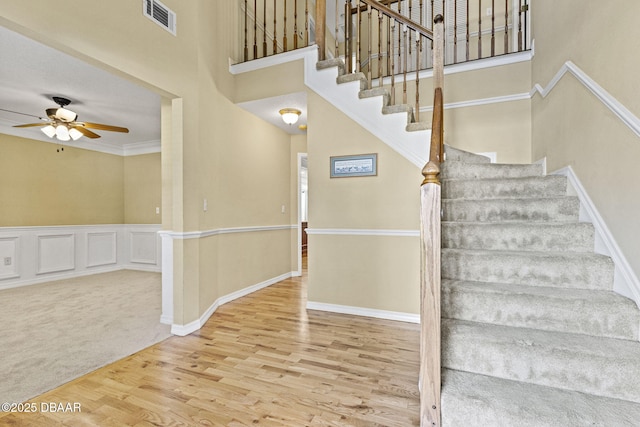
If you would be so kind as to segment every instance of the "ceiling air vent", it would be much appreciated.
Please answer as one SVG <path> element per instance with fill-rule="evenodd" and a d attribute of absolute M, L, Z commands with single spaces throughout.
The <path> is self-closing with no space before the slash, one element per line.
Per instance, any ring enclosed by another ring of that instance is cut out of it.
<path fill-rule="evenodd" d="M 176 36 L 176 14 L 158 0 L 143 0 L 143 14 Z"/>

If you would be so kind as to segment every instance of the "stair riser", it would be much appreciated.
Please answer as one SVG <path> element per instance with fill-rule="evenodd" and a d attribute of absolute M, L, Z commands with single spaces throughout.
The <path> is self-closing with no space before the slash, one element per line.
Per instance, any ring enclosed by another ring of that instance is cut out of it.
<path fill-rule="evenodd" d="M 542 176 L 542 166 L 535 164 L 520 165 L 500 164 L 489 164 L 473 163 L 449 162 L 445 161 L 441 167 L 441 177 L 444 179 L 481 179 L 504 178 L 516 178 Z"/>
<path fill-rule="evenodd" d="M 486 224 L 464 223 L 451 223 L 443 222 L 442 227 L 442 247 L 454 249 L 516 250 L 521 251 L 565 251 L 586 252 L 593 251 L 594 245 L 594 230 L 592 225 L 585 223 L 563 224 L 529 224 L 507 223 Z"/>
<path fill-rule="evenodd" d="M 442 205 L 444 213 L 443 221 L 476 222 L 521 221 L 577 221 L 579 214 L 579 201 L 571 196 L 561 198 L 537 199 L 503 199 L 471 200 L 460 199 L 442 200 Z"/>
<path fill-rule="evenodd" d="M 443 248 L 441 265 L 442 277 L 448 279 L 485 282 L 508 283 L 537 286 L 607 290 L 611 290 L 613 283 L 613 264 L 609 258 L 601 256 L 580 257 L 568 256 L 559 253 L 533 257 L 525 253 L 493 252 L 477 252 L 454 251 Z"/>
<path fill-rule="evenodd" d="M 446 162 L 454 162 L 454 161 L 470 163 L 481 163 L 486 164 L 490 163 L 490 158 L 486 157 L 486 156 L 474 154 L 466 151 L 459 150 L 448 145 L 445 145 L 445 158 Z"/>
<path fill-rule="evenodd" d="M 444 180 L 442 186 L 442 198 L 449 199 L 464 198 L 469 199 L 531 197 L 556 197 L 566 195 L 566 177 L 562 176 L 551 176 L 547 177 L 526 178 L 503 180 Z"/>
<path fill-rule="evenodd" d="M 468 329 L 457 327 L 451 328 L 447 322 L 443 322 L 443 344 L 442 363 L 445 368 L 460 370 L 512 380 L 576 391 L 607 397 L 640 402 L 640 388 L 637 381 L 640 376 L 640 366 L 637 359 L 640 354 L 629 355 L 609 354 L 580 347 L 572 348 L 564 345 L 553 347 L 542 341 L 488 336 L 480 333 L 475 329 Z"/>
<path fill-rule="evenodd" d="M 640 321 L 637 310 L 625 310 L 621 313 L 618 306 L 612 303 L 595 303 L 582 299 L 561 298 L 542 295 L 484 292 L 481 286 L 477 286 L 475 290 L 468 286 L 442 285 L 442 317 L 507 326 L 529 328 L 560 332 L 585 334 L 595 336 L 632 340 L 637 340 Z"/>

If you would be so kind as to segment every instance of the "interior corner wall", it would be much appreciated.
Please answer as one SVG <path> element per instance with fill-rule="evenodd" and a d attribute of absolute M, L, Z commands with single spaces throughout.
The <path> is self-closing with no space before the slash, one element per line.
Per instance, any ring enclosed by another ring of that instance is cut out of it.
<path fill-rule="evenodd" d="M 309 250 L 308 259 L 309 267 L 308 300 L 312 302 L 405 313 L 417 314 L 419 310 L 419 238 L 413 235 L 407 236 L 402 233 L 419 230 L 419 187 L 423 176 L 418 168 L 312 91 L 307 92 L 309 119 L 307 140 L 309 184 L 309 228 L 323 234 L 310 234 L 308 238 Z M 377 152 L 378 174 L 372 177 L 330 178 L 330 156 L 365 154 Z"/>
<path fill-rule="evenodd" d="M 160 153 L 151 153 L 141 155 L 123 157 L 124 167 L 124 222 L 127 224 L 161 224 L 161 164 Z"/>
<path fill-rule="evenodd" d="M 575 77 L 567 73 L 544 99 L 537 94 L 532 101 L 532 157 L 537 160 L 546 157 L 548 171 L 553 171 L 570 165 L 586 190 L 636 275 L 640 277 L 640 223 L 637 218 L 640 207 L 637 185 L 640 180 L 640 170 L 637 166 L 637 160 L 640 156 L 640 137 L 628 128 Z M 637 17 L 640 12 L 640 2 L 594 3 L 586 7 L 580 0 L 568 0 L 561 2 L 536 2 L 532 7 L 533 33 L 536 51 L 532 66 L 532 81 L 545 88 L 567 60 L 571 61 L 636 116 L 640 116 L 640 100 L 637 89 L 637 71 L 640 67 L 640 57 L 633 54 L 636 41 L 632 34 L 637 34 Z"/>

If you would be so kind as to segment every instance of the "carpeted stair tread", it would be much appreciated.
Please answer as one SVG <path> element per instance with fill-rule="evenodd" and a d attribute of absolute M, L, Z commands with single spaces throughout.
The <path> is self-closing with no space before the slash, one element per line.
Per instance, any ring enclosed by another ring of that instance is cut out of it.
<path fill-rule="evenodd" d="M 636 426 L 640 417 L 640 404 L 622 400 L 607 398 L 576 392 L 452 370 L 444 369 L 442 385 L 442 427 L 467 427 L 472 426 L 495 427 L 583 427 L 587 426 L 608 427 Z"/>
<path fill-rule="evenodd" d="M 360 82 L 360 90 L 368 89 L 368 82 L 364 74 L 365 73 L 357 72 L 359 73 L 354 73 L 339 75 L 337 78 L 337 83 L 340 84 L 354 82 Z"/>
<path fill-rule="evenodd" d="M 513 178 L 537 176 L 542 176 L 543 172 L 542 166 L 538 164 L 496 164 L 470 163 L 454 161 L 445 161 L 441 166 L 441 177 L 444 179 L 477 179 L 500 178 Z"/>
<path fill-rule="evenodd" d="M 409 132 L 413 132 L 427 130 L 431 129 L 431 124 L 430 122 L 426 122 L 420 121 L 421 122 L 416 122 L 408 123 L 406 127 L 405 126 L 405 130 Z"/>
<path fill-rule="evenodd" d="M 491 160 L 489 157 L 473 153 L 458 149 L 449 145 L 445 145 L 445 157 L 446 161 L 453 161 L 469 163 L 483 163 L 488 164 Z"/>
<path fill-rule="evenodd" d="M 441 273 L 443 279 L 452 279 L 528 285 L 588 289 L 611 290 L 613 285 L 613 264 L 610 258 L 602 255 L 591 253 L 512 251 L 465 250 L 456 249 L 441 249 Z"/>
<path fill-rule="evenodd" d="M 640 342 L 567 333 L 542 331 L 533 329 L 517 328 L 458 320 L 442 319 L 442 356 L 443 367 L 506 379 L 576 391 L 607 397 L 640 402 L 640 388 L 637 383 L 640 376 Z"/>
<path fill-rule="evenodd" d="M 611 291 L 600 291 L 528 286 L 524 285 L 450 280 L 444 279 L 442 283 L 442 317 L 501 325 L 561 332 L 576 333 L 638 341 L 640 324 L 640 312 L 631 300 Z"/>
<path fill-rule="evenodd" d="M 339 75 L 345 74 L 345 65 L 343 60 L 338 58 L 325 59 L 327 60 L 318 61 L 316 64 L 316 69 L 319 70 L 329 69 L 334 67 L 338 67 Z"/>
<path fill-rule="evenodd" d="M 511 178 L 501 179 L 496 178 L 488 179 L 458 179 L 444 180 L 442 188 L 442 198 L 447 199 L 465 198 L 472 199 L 497 198 L 510 198 L 551 197 L 566 196 L 567 184 L 566 177 L 557 175 L 549 175 L 551 176 Z"/>
<path fill-rule="evenodd" d="M 468 222 L 442 222 L 442 247 L 453 249 L 502 250 L 531 251 L 565 251 L 586 252 L 593 251 L 594 245 L 594 227 L 591 223 L 541 222 L 494 222 L 490 223 Z"/>
<path fill-rule="evenodd" d="M 443 221 L 487 221 L 491 222 L 514 221 L 577 221 L 579 217 L 579 200 L 575 197 L 568 197 L 527 198 L 473 199 L 442 199 L 442 208 L 444 213 Z"/>

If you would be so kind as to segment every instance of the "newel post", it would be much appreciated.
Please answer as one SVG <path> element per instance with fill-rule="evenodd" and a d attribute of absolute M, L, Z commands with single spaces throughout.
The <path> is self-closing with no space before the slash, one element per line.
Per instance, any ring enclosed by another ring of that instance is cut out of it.
<path fill-rule="evenodd" d="M 318 47 L 318 60 L 322 61 L 326 59 L 325 37 L 326 19 L 326 0 L 316 0 L 316 21 L 315 19 L 316 30 L 315 41 Z"/>
<path fill-rule="evenodd" d="M 434 102 L 429 161 L 422 170 L 424 178 L 421 187 L 421 226 L 421 275 L 420 279 L 421 319 L 420 354 L 421 359 L 419 384 L 421 393 L 420 420 L 421 427 L 441 427 L 441 201 L 440 164 L 444 161 L 443 92 L 444 75 L 443 70 L 444 57 L 443 42 L 443 17 L 439 15 L 435 18 L 434 33 L 434 70 L 433 74 Z"/>

